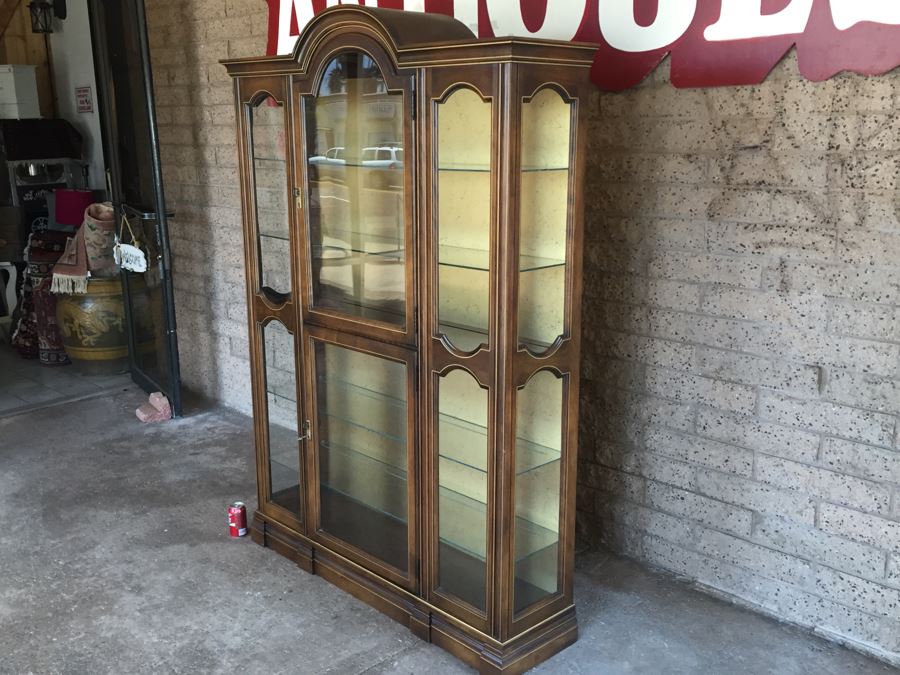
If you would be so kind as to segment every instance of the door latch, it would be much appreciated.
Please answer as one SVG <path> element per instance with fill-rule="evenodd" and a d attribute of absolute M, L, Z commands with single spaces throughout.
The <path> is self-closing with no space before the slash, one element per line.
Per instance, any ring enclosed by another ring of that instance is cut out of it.
<path fill-rule="evenodd" d="M 295 202 L 297 209 L 302 209 L 303 205 L 302 192 L 300 188 L 294 186 L 293 190 L 293 194 Z"/>
<path fill-rule="evenodd" d="M 298 442 L 309 440 L 311 439 L 311 424 L 309 420 L 305 420 L 302 425 L 302 429 L 303 435 L 297 438 Z"/>

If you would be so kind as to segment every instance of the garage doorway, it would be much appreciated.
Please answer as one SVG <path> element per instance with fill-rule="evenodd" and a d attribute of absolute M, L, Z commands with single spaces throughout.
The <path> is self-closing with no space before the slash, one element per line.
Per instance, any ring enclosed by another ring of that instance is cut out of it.
<path fill-rule="evenodd" d="M 7 238 L 7 252 L 0 240 L 0 264 L 0 283 L 0 416 L 102 393 L 134 382 L 147 391 L 161 391 L 169 397 L 175 415 L 181 414 L 181 396 L 175 316 L 168 237 L 168 221 L 161 172 L 143 1 L 128 0 L 112 3 L 95 0 L 70 4 L 68 16 L 53 18 L 54 34 L 31 37 L 27 3 L 21 3 L 22 17 L 11 20 L 8 31 L 23 33 L 11 36 L 10 41 L 32 40 L 46 45 L 43 70 L 38 66 L 37 80 L 40 91 L 40 123 L 58 122 L 76 130 L 83 140 L 70 163 L 75 180 L 64 187 L 93 190 L 93 201 L 112 201 L 117 224 L 124 215 L 146 254 L 148 266 L 145 273 L 121 275 L 121 292 L 115 277 L 116 292 L 124 293 L 124 326 L 128 347 L 121 347 L 120 375 L 98 375 L 80 365 L 59 367 L 69 361 L 61 345 L 39 346 L 35 336 L 31 351 L 11 346 L 9 338 L 16 331 L 23 307 L 29 268 L 31 220 L 19 218 L 19 227 L 10 226 L 10 236 L 0 227 L 0 239 Z M 54 167 L 50 161 L 33 164 L 38 176 L 24 176 L 24 181 L 35 180 Z M 0 60 L 16 61 L 4 47 L 0 33 Z M 66 241 L 66 234 L 56 230 L 50 242 Z M 10 210 L 25 210 L 10 197 Z M 53 193 L 52 186 L 42 185 L 39 190 Z"/>

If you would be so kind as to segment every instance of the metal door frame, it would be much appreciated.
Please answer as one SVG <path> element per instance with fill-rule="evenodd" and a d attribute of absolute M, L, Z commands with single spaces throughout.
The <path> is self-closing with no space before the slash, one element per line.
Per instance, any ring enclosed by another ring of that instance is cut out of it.
<path fill-rule="evenodd" d="M 151 171 L 155 203 L 134 208 L 118 200 L 122 193 L 119 159 L 114 140 L 117 136 L 115 96 L 108 83 L 113 81 L 108 51 L 103 40 L 103 25 L 99 16 L 104 0 L 88 0 L 89 12 L 104 154 L 107 170 L 107 190 L 120 218 L 124 213 L 142 220 L 154 220 L 160 249 L 159 259 L 166 329 L 166 335 L 172 390 L 168 391 L 139 368 L 135 356 L 137 352 L 132 318 L 128 276 L 123 271 L 122 278 L 129 351 L 129 367 L 133 381 L 147 391 L 163 390 L 169 397 L 173 412 L 176 417 L 182 414 L 181 382 L 176 319 L 171 270 L 171 253 L 169 243 L 168 220 L 174 213 L 166 209 L 152 72 L 148 40 L 144 0 L 116 0 L 132 3 L 135 17 L 144 93 L 147 103 L 147 112 L 150 134 L 149 143 Z M 146 212 L 148 206 L 155 210 Z"/>

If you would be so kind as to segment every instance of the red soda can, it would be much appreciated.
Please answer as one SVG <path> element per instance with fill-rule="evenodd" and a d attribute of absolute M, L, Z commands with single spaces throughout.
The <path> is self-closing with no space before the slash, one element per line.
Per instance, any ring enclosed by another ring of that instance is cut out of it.
<path fill-rule="evenodd" d="M 237 501 L 228 506 L 229 533 L 231 537 L 241 537 L 247 535 L 247 526 L 246 507 L 244 503 Z"/>

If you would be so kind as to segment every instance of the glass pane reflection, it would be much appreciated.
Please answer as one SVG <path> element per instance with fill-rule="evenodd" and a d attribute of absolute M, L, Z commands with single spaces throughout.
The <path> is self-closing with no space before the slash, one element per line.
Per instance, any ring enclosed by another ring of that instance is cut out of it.
<path fill-rule="evenodd" d="M 405 279 L 406 249 L 403 95 L 388 92 L 381 71 L 370 56 L 359 53 L 344 53 L 335 58 L 326 68 L 317 96 L 306 98 L 305 105 L 310 195 L 307 206 L 312 253 L 313 302 L 315 307 L 334 310 L 353 316 L 405 326 L 407 307 Z"/>
<path fill-rule="evenodd" d="M 407 461 L 408 453 L 407 424 L 407 376 L 405 364 L 331 344 L 317 342 L 315 346 L 317 429 L 320 473 L 321 525 L 323 530 L 403 571 L 408 569 Z"/>
<path fill-rule="evenodd" d="M 291 293 L 291 264 L 289 232 L 288 199 L 284 107 L 268 97 L 251 107 L 252 151 L 257 223 L 259 242 L 259 271 L 261 287 L 267 287 L 281 294 Z"/>
<path fill-rule="evenodd" d="M 297 386 L 296 375 L 294 337 L 282 323 L 274 321 L 265 326 L 263 330 L 269 445 L 268 451 L 270 468 L 270 501 L 288 510 L 300 518 L 300 450 L 298 436 Z"/>
<path fill-rule="evenodd" d="M 170 397 L 174 385 L 167 330 L 168 325 L 166 309 L 166 287 L 163 279 L 160 255 L 161 248 L 158 236 L 157 220 L 132 217 L 129 222 L 147 254 L 148 270 L 143 274 L 129 273 L 126 278 L 127 290 L 127 300 L 130 304 L 131 329 L 135 339 L 134 367 L 150 379 Z"/>

